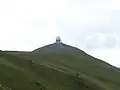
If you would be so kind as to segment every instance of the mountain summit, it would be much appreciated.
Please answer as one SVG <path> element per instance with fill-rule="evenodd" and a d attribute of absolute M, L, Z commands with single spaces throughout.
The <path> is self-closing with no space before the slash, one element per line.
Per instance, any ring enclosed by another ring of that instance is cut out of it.
<path fill-rule="evenodd" d="M 75 47 L 62 43 L 61 39 L 58 35 L 58 37 L 56 37 L 56 42 L 52 44 L 47 45 L 43 47 L 36 49 L 32 52 L 35 52 L 37 53 L 40 52 L 38 53 L 42 52 L 43 54 L 43 52 L 47 53 L 52 52 L 83 52 L 83 51 Z"/>
<path fill-rule="evenodd" d="M 117 68 L 101 60 L 95 58 L 91 56 L 79 49 L 65 44 L 63 43 L 62 42 L 60 37 L 57 37 L 55 43 L 48 45 L 45 46 L 37 49 L 32 52 L 22 52 L 4 51 L 0 51 L 0 90 L 6 90 L 10 89 L 8 87 L 13 90 L 120 90 L 120 69 Z"/>

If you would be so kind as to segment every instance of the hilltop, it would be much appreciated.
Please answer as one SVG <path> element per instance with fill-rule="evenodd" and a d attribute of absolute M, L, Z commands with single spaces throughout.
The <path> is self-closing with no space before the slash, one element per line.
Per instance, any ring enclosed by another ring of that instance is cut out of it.
<path fill-rule="evenodd" d="M 0 51 L 0 84 L 4 86 L 10 87 L 13 90 L 120 90 L 120 70 L 117 68 L 103 61 L 93 57 L 89 55 L 83 51 L 79 49 L 65 44 L 61 42 L 60 38 L 57 38 L 55 43 L 36 49 L 31 52 L 22 52 L 4 51 Z"/>

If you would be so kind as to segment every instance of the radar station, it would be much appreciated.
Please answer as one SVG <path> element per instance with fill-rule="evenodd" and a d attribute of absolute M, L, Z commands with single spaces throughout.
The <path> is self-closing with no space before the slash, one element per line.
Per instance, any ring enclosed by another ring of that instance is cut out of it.
<path fill-rule="evenodd" d="M 56 43 L 61 43 L 61 40 L 60 36 L 57 36 L 56 39 Z"/>

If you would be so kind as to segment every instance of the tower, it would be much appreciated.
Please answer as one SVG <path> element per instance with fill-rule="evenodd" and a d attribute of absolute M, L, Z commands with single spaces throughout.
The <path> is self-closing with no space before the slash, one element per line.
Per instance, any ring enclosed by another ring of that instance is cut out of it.
<path fill-rule="evenodd" d="M 56 43 L 61 43 L 61 39 L 58 35 L 56 38 Z"/>

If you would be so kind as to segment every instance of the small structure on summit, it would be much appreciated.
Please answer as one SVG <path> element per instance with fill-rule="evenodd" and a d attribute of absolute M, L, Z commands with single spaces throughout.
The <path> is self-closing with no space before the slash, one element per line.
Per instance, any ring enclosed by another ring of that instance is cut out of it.
<path fill-rule="evenodd" d="M 61 43 L 61 40 L 60 36 L 57 36 L 56 39 L 56 43 Z"/>
<path fill-rule="evenodd" d="M 58 36 L 57 35 L 56 40 L 54 43 L 47 45 L 43 47 L 38 48 L 32 51 L 32 52 L 39 53 L 48 53 L 55 52 L 53 53 L 58 52 L 56 53 L 61 52 L 59 53 L 64 52 L 80 52 L 82 51 L 77 48 L 63 43 L 61 40 L 60 36 Z"/>

